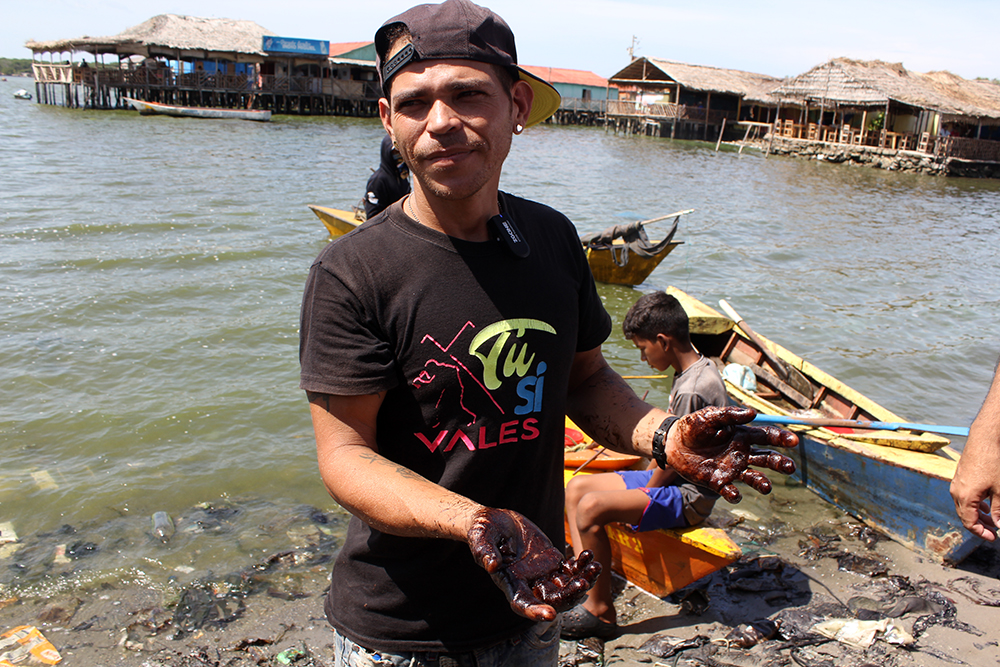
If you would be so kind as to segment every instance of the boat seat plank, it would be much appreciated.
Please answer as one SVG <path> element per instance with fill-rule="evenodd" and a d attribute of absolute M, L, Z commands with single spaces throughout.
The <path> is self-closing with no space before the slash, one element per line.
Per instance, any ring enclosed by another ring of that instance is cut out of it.
<path fill-rule="evenodd" d="M 753 371 L 757 378 L 778 391 L 789 401 L 796 404 L 800 408 L 806 409 L 812 406 L 812 399 L 805 396 L 780 379 L 768 370 L 758 365 L 759 364 L 748 364 Z"/>

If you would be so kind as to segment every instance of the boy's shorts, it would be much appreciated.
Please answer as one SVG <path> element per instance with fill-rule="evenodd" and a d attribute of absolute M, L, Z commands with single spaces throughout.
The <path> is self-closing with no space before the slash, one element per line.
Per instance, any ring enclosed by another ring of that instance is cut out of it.
<path fill-rule="evenodd" d="M 702 522 L 710 513 L 718 495 L 682 480 L 681 484 L 650 488 L 646 487 L 654 470 L 634 471 L 615 471 L 622 477 L 627 489 L 642 489 L 649 497 L 649 501 L 638 524 L 632 527 L 639 532 L 667 528 L 687 527 Z"/>

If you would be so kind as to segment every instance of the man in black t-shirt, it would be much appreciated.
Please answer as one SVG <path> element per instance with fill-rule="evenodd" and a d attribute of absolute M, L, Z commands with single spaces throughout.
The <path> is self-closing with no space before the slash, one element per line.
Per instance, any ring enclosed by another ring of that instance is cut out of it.
<path fill-rule="evenodd" d="M 568 414 L 595 439 L 615 449 L 648 456 L 737 502 L 736 480 L 767 493 L 769 480 L 749 464 L 787 473 L 795 469 L 790 459 L 754 447 L 795 445 L 793 433 L 743 426 L 755 416 L 750 409 L 712 409 L 678 420 L 641 400 L 604 360 L 600 347 L 611 328 L 572 223 L 551 208 L 499 192 L 499 178 L 514 135 L 550 116 L 561 102 L 556 90 L 517 67 L 513 35 L 500 17 L 465 0 L 448 0 L 440 5 L 420 5 L 387 22 L 376 34 L 377 64 L 385 97 L 379 102 L 381 119 L 413 175 L 412 193 L 372 220 L 328 245 L 312 266 L 303 301 L 300 345 L 301 385 L 309 397 L 321 476 L 334 500 L 354 515 L 334 569 L 324 610 L 335 631 L 335 665 L 402 664 L 554 665 L 558 655 L 558 612 L 573 606 L 593 583 L 600 569 L 589 554 L 564 560 L 562 463 L 564 418 Z"/>

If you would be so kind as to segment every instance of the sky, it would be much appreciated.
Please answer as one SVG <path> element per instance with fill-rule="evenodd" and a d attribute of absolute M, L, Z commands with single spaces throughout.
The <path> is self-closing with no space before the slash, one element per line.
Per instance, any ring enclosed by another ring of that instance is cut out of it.
<path fill-rule="evenodd" d="M 907 69 L 920 72 L 946 70 L 966 78 L 1000 79 L 1000 39 L 995 34 L 1000 21 L 1000 3 L 995 0 L 908 1 L 844 0 L 833 4 L 784 1 L 718 0 L 702 2 L 660 0 L 480 0 L 503 17 L 514 31 L 520 64 L 588 70 L 608 78 L 630 62 L 630 54 L 747 71 L 781 77 L 798 75 L 835 57 L 902 62 Z M 0 0 L 0 57 L 31 58 L 24 42 L 116 34 L 159 14 L 171 13 L 202 17 L 252 20 L 278 36 L 346 42 L 369 41 L 383 21 L 416 4 L 416 0 Z"/>

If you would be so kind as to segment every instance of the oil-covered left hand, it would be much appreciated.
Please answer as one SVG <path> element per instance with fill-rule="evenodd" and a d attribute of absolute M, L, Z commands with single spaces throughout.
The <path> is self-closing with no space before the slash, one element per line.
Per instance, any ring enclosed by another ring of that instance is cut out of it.
<path fill-rule="evenodd" d="M 795 462 L 787 456 L 756 447 L 795 447 L 799 438 L 793 433 L 772 426 L 752 427 L 746 425 L 756 417 L 755 409 L 731 406 L 726 408 L 710 407 L 688 414 L 675 423 L 668 434 L 665 450 L 668 464 L 684 478 L 715 491 L 731 503 L 738 503 L 742 497 L 733 482 L 742 481 L 760 493 L 768 494 L 772 484 L 764 474 L 749 467 L 759 467 L 786 474 L 795 472 Z"/>
<path fill-rule="evenodd" d="M 505 509 L 485 508 L 477 512 L 468 535 L 468 542 L 474 558 L 490 575 L 498 587 L 503 591 L 515 613 L 536 621 L 550 621 L 555 619 L 557 613 L 572 607 L 579 602 L 594 583 L 601 570 L 601 565 L 593 560 L 593 554 L 587 550 L 578 557 L 567 560 L 535 524 L 519 513 Z"/>

